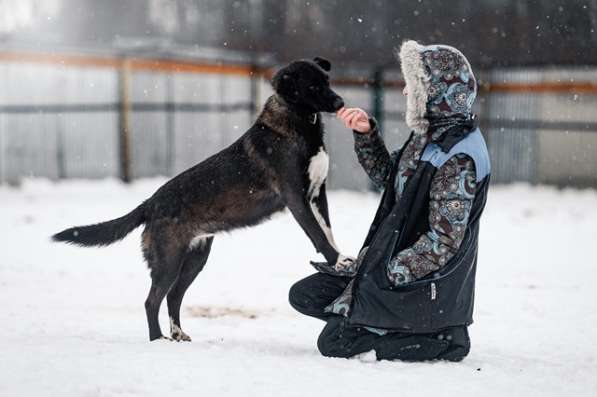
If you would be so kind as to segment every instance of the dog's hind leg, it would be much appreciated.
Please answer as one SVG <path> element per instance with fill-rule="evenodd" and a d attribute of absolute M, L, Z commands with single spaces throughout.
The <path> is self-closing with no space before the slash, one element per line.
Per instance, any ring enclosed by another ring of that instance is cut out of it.
<path fill-rule="evenodd" d="M 176 280 L 177 275 L 176 272 L 164 272 L 160 271 L 156 272 L 152 270 L 152 284 L 149 293 L 145 302 L 145 307 L 149 329 L 149 337 L 150 341 L 164 338 L 159 324 L 159 309 L 164 298 Z"/>
<path fill-rule="evenodd" d="M 177 341 L 191 341 L 190 337 L 182 331 L 180 321 L 180 310 L 183 298 L 185 293 L 194 280 L 204 267 L 209 256 L 213 240 L 213 237 L 201 237 L 193 240 L 191 245 L 182 262 L 182 266 L 177 280 L 170 290 L 167 296 L 167 302 L 170 321 L 171 337 Z"/>
<path fill-rule="evenodd" d="M 156 236 L 146 230 L 143 236 L 143 244 L 144 254 L 151 271 L 152 284 L 149 293 L 145 302 L 145 307 L 149 330 L 149 340 L 164 339 L 159 323 L 159 310 L 162 302 L 177 280 L 186 248 L 181 245 L 174 239 L 169 238 L 168 233 L 160 233 Z"/>

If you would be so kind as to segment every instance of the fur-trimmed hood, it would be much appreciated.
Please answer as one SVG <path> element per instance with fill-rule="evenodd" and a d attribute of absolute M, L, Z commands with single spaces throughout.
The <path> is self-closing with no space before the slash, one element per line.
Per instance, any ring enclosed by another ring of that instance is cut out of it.
<path fill-rule="evenodd" d="M 409 127 L 420 133 L 425 132 L 429 126 L 429 118 L 448 118 L 454 116 L 470 116 L 472 106 L 477 94 L 477 83 L 468 60 L 460 51 L 452 47 L 444 45 L 434 45 L 424 46 L 412 40 L 403 42 L 398 55 L 407 90 L 407 99 L 406 122 Z"/>

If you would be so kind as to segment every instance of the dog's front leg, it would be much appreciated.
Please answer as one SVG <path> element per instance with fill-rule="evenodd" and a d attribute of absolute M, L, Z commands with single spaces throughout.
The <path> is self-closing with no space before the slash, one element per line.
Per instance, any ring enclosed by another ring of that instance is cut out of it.
<path fill-rule="evenodd" d="M 339 258 L 339 254 L 337 249 L 329 240 L 313 212 L 308 201 L 304 194 L 297 194 L 298 192 L 291 191 L 286 194 L 286 204 L 292 214 L 302 228 L 310 239 L 318 252 L 322 253 L 323 255 L 330 264 L 335 264 Z"/>
<path fill-rule="evenodd" d="M 320 227 L 323 231 L 328 241 L 334 248 L 338 252 L 338 256 L 336 262 L 328 262 L 330 266 L 334 266 L 336 268 L 351 268 L 355 260 L 356 259 L 342 255 L 335 242 L 331 228 L 326 191 L 326 183 L 324 182 L 318 188 L 317 186 L 309 192 L 307 198 L 310 208 L 318 222 Z"/>
<path fill-rule="evenodd" d="M 329 243 L 339 252 L 339 250 L 334 240 L 331 228 L 328 206 L 326 191 L 326 184 L 324 183 L 316 189 L 309 192 L 306 199 L 309 203 L 309 206 L 320 227 L 323 231 Z"/>

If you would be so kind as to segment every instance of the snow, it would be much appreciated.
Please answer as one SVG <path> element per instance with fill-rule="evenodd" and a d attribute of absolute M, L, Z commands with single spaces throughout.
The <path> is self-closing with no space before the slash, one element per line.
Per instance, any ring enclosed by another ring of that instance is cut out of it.
<path fill-rule="evenodd" d="M 597 192 L 517 185 L 493 187 L 482 223 L 475 322 L 471 328 L 472 352 L 462 363 L 426 363 L 376 362 L 371 353 L 352 360 L 323 358 L 314 345 L 323 323 L 295 313 L 287 303 L 287 291 L 293 282 L 312 272 L 307 261 L 316 257 L 313 247 L 289 214 L 283 214 L 260 226 L 216 237 L 209 262 L 184 299 L 182 327 L 193 339 L 193 343 L 148 342 L 143 304 L 150 280 L 140 254 L 138 230 L 122 242 L 103 249 L 87 249 L 51 243 L 47 237 L 63 227 L 109 219 L 124 214 L 153 192 L 163 180 L 145 180 L 126 186 L 112 180 L 99 182 L 75 181 L 56 183 L 32 179 L 19 188 L 0 187 L 0 306 L 0 395 L 123 396 L 156 395 L 329 396 L 391 393 L 412 396 L 449 395 L 515 396 L 538 395 L 597 396 L 597 303 L 593 284 L 597 271 L 593 250 L 596 242 Z M 377 195 L 341 191 L 329 193 L 334 236 L 345 254 L 355 255 L 377 206 Z M 164 332 L 169 328 L 164 306 L 161 321 Z"/>

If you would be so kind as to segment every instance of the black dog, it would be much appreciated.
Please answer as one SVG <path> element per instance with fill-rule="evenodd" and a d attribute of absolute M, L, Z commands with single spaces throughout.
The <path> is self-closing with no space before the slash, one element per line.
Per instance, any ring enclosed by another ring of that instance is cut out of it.
<path fill-rule="evenodd" d="M 329 61 L 317 57 L 313 61 L 296 61 L 278 71 L 271 81 L 276 93 L 268 99 L 262 112 L 252 127 L 229 147 L 173 178 L 157 190 L 154 195 L 123 217 L 99 224 L 70 228 L 53 236 L 54 241 L 63 241 L 85 246 L 104 246 L 124 238 L 128 233 L 145 223 L 142 239 L 143 254 L 151 271 L 152 285 L 145 303 L 150 340 L 163 338 L 158 319 L 160 305 L 166 295 L 170 321 L 172 338 L 178 341 L 191 339 L 180 328 L 180 307 L 185 292 L 206 263 L 215 233 L 258 224 L 273 214 L 287 207 L 314 244 L 315 248 L 324 255 L 328 263 L 342 265 L 353 260 L 339 254 L 331 233 L 325 186 L 329 162 L 323 143 L 323 126 L 319 112 L 335 112 L 343 106 L 343 100 L 330 87 L 327 73 L 331 68 Z"/>

